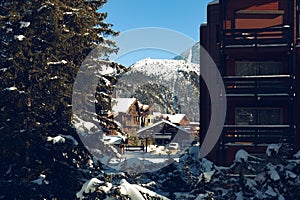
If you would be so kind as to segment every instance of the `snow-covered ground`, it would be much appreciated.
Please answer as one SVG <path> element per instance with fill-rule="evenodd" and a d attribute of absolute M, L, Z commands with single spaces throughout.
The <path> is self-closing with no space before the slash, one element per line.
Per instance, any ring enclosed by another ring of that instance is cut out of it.
<path fill-rule="evenodd" d="M 155 171 L 172 163 L 173 162 L 179 162 L 179 160 L 180 154 L 153 154 L 149 152 L 145 153 L 146 152 L 134 151 L 127 151 L 119 157 L 114 157 L 109 160 L 106 164 L 108 166 L 116 170 L 125 172 L 129 172 L 142 173 Z"/>

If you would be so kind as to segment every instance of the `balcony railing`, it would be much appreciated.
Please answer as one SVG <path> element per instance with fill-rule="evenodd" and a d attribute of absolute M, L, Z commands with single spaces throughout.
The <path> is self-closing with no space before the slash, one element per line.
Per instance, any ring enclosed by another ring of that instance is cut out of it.
<path fill-rule="evenodd" d="M 290 75 L 262 75 L 260 76 L 228 76 L 223 78 L 227 94 L 281 94 L 290 94 L 292 89 L 292 76 Z"/>
<path fill-rule="evenodd" d="M 231 45 L 249 45 L 253 46 L 266 45 L 276 45 L 289 44 L 291 41 L 291 32 L 290 26 L 286 25 L 285 26 L 279 27 L 274 27 L 255 29 L 232 29 L 224 30 L 223 35 L 224 33 L 224 40 L 223 44 L 225 47 Z"/>
<path fill-rule="evenodd" d="M 227 144 L 245 144 L 245 145 L 249 144 L 253 145 L 262 144 L 279 143 L 283 143 L 292 142 L 293 138 L 292 129 L 290 125 L 225 125 L 223 129 L 222 142 L 224 145 Z"/>

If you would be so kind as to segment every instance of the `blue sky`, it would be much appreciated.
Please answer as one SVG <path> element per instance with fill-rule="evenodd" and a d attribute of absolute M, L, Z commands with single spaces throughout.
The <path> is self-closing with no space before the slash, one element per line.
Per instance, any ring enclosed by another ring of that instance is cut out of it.
<path fill-rule="evenodd" d="M 157 27 L 171 29 L 186 35 L 196 41 L 199 41 L 199 30 L 200 24 L 206 21 L 206 4 L 212 0 L 186 0 L 188 1 L 177 0 L 109 0 L 100 11 L 108 12 L 108 19 L 105 21 L 114 25 L 114 30 L 122 32 L 138 28 L 149 27 Z M 132 52 L 116 61 L 126 65 L 129 65 L 136 60 L 141 59 L 144 57 L 159 58 L 171 58 L 175 55 L 169 52 L 159 51 L 154 51 L 148 49 L 148 50 Z"/>

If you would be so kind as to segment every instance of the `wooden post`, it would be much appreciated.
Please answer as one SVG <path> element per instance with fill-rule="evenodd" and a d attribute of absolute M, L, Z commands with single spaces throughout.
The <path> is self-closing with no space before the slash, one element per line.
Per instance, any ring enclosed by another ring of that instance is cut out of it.
<path fill-rule="evenodd" d="M 148 137 L 146 137 L 146 154 L 147 152 L 148 141 Z"/>

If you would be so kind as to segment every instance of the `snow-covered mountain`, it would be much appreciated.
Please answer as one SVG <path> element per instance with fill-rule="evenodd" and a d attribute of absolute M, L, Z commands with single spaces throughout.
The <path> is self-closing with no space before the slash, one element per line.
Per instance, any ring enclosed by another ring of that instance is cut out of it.
<path fill-rule="evenodd" d="M 190 61 L 180 60 L 157 59 L 156 59 L 147 58 L 137 62 L 130 67 L 131 71 L 137 71 L 145 73 L 146 75 L 153 76 L 159 76 L 164 79 L 167 80 L 171 80 L 175 75 L 178 71 L 190 72 L 194 72 L 199 75 L 200 71 L 199 65 L 191 62 Z"/>
<path fill-rule="evenodd" d="M 199 121 L 199 83 L 200 65 L 183 60 L 153 59 L 147 58 L 137 62 L 131 66 L 129 71 L 121 77 L 116 87 L 118 96 L 121 97 L 134 97 L 138 99 L 142 102 L 154 106 L 156 111 L 171 113 L 182 113 L 187 114 L 189 119 L 193 121 Z"/>
<path fill-rule="evenodd" d="M 200 44 L 198 41 L 195 45 L 186 51 L 182 53 L 178 56 L 177 56 L 173 59 L 178 60 L 183 60 L 193 63 L 200 64 Z"/>

